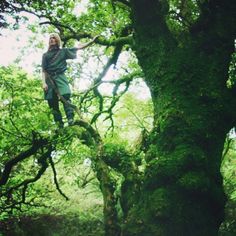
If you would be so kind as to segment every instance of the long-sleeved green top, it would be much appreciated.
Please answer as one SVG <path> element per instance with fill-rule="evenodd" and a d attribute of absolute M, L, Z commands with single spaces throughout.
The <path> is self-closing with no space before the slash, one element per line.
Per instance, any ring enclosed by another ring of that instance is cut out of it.
<path fill-rule="evenodd" d="M 67 68 L 67 64 L 66 60 L 69 59 L 75 59 L 76 57 L 77 48 L 66 48 L 58 49 L 60 48 L 55 48 L 43 54 L 42 61 L 42 67 L 43 71 L 49 74 L 51 79 L 52 79 L 57 87 L 60 94 L 61 95 L 67 94 L 71 94 L 71 92 L 68 81 L 64 73 L 65 72 Z M 49 80 L 47 79 L 46 78 L 46 82 L 48 86 L 48 89 L 45 93 L 45 99 L 52 99 L 53 97 L 53 89 L 51 84 Z"/>

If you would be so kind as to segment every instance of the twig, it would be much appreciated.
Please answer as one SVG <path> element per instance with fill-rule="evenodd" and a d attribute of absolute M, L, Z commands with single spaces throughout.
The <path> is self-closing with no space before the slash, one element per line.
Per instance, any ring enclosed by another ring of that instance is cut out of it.
<path fill-rule="evenodd" d="M 57 178 L 57 175 L 53 160 L 52 159 L 51 155 L 49 158 L 49 162 L 53 171 L 54 178 L 54 182 L 56 186 L 56 188 L 61 195 L 67 200 L 69 200 L 69 198 L 64 194 L 60 188 Z"/>

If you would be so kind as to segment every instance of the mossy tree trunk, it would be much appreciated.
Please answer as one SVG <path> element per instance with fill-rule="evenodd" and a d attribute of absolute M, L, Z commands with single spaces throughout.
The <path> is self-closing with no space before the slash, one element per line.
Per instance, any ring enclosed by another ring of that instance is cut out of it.
<path fill-rule="evenodd" d="M 215 236 L 224 217 L 224 206 L 226 200 L 222 185 L 222 177 L 220 171 L 221 157 L 225 138 L 227 133 L 236 123 L 236 98 L 233 94 L 233 90 L 226 87 L 229 62 L 234 49 L 236 1 L 207 1 L 208 3 L 202 6 L 200 18 L 180 37 L 175 37 L 167 26 L 165 19 L 168 9 L 166 1 L 144 0 L 131 1 L 133 22 L 135 29 L 135 44 L 136 54 L 145 75 L 146 82 L 150 89 L 154 106 L 154 128 L 150 138 L 151 145 L 146 155 L 148 164 L 140 196 L 129 210 L 127 217 L 124 235 L 151 235 L 172 236 L 176 235 L 197 236 Z"/>
<path fill-rule="evenodd" d="M 118 219 L 118 214 L 116 206 L 117 206 L 117 197 L 115 194 L 116 184 L 110 173 L 110 169 L 108 164 L 104 161 L 105 159 L 104 145 L 101 137 L 97 131 L 90 124 L 83 120 L 75 121 L 75 124 L 86 129 L 86 131 L 81 134 L 81 138 L 90 148 L 94 150 L 93 164 L 92 167 L 94 171 L 99 182 L 100 189 L 102 193 L 103 197 L 103 212 L 104 220 L 103 218 L 104 226 L 104 235 L 107 236 L 113 235 L 114 236 L 119 236 L 121 231 L 120 227 L 120 223 Z"/>
<path fill-rule="evenodd" d="M 104 162 L 103 162 L 101 157 L 99 157 L 96 161 L 95 168 L 95 172 L 96 170 L 97 177 L 100 183 L 100 188 L 103 195 L 103 205 L 104 203 L 103 210 L 104 218 L 105 236 L 111 236 L 109 235 L 118 236 L 120 235 L 120 225 L 118 219 L 117 211 L 116 207 L 117 203 L 117 197 L 115 196 L 116 184 L 110 175 L 108 165 Z"/>

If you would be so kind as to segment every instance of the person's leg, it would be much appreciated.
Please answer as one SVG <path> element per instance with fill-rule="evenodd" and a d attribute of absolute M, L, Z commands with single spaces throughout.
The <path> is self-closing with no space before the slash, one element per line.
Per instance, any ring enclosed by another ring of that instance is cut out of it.
<path fill-rule="evenodd" d="M 63 95 L 64 99 L 68 102 L 63 102 L 63 104 L 66 115 L 68 122 L 69 125 L 73 125 L 74 121 L 74 109 L 68 104 L 71 104 L 70 95 L 71 94 L 67 94 Z"/>
<path fill-rule="evenodd" d="M 48 104 L 52 111 L 53 117 L 54 117 L 54 121 L 60 126 L 58 127 L 63 127 L 64 125 L 62 120 L 62 116 L 60 111 L 59 108 L 59 101 L 57 96 L 53 91 L 53 98 L 48 100 Z"/>

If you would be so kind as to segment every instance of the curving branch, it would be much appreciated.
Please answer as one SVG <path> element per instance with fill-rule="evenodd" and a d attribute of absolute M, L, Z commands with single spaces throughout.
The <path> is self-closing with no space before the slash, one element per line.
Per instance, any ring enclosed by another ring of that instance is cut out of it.
<path fill-rule="evenodd" d="M 12 193 L 13 191 L 18 189 L 23 186 L 22 193 L 22 199 L 25 200 L 26 192 L 27 189 L 29 184 L 35 182 L 40 179 L 40 178 L 46 170 L 48 166 L 47 159 L 51 156 L 52 148 L 53 147 L 49 147 L 47 151 L 38 159 L 38 162 L 41 166 L 36 175 L 32 178 L 27 179 L 23 181 L 17 185 L 10 188 L 3 194 L 1 195 L 8 195 Z"/>
<path fill-rule="evenodd" d="M 121 78 L 117 80 L 111 81 L 100 81 L 100 85 L 102 83 L 111 83 L 115 85 L 113 89 L 113 93 L 112 100 L 109 107 L 105 110 L 104 109 L 100 109 L 93 117 L 91 121 L 91 123 L 94 123 L 99 117 L 101 115 L 105 113 L 109 114 L 108 115 L 104 120 L 110 119 L 111 121 L 111 129 L 112 127 L 114 122 L 113 121 L 112 114 L 113 116 L 113 109 L 123 94 L 124 95 L 127 91 L 131 82 L 134 78 L 141 77 L 143 76 L 143 74 L 141 70 L 138 70 L 124 76 Z M 125 87 L 123 91 L 121 91 L 118 95 L 118 91 L 119 87 L 123 84 L 125 84 Z"/>
<path fill-rule="evenodd" d="M 78 33 L 76 33 L 76 31 L 67 25 L 57 22 L 56 22 L 52 20 L 48 21 L 40 22 L 39 25 L 52 25 L 56 27 L 61 33 L 63 32 L 62 28 L 67 29 L 72 33 L 72 35 L 68 37 L 66 37 L 63 35 L 61 35 L 62 40 L 66 42 L 70 39 L 72 38 L 76 38 L 80 36 L 87 37 L 85 36 L 89 36 L 88 34 L 82 35 L 78 35 Z"/>
<path fill-rule="evenodd" d="M 99 112 L 102 112 L 103 110 L 103 101 L 104 101 L 103 97 L 100 93 L 98 89 L 98 85 L 101 84 L 102 80 L 102 79 L 106 74 L 111 66 L 111 65 L 116 64 L 119 56 L 122 50 L 123 46 L 123 44 L 118 44 L 115 48 L 112 55 L 108 60 L 106 64 L 103 69 L 103 70 L 94 81 L 93 85 L 91 86 L 94 94 L 99 100 Z M 88 94 L 91 90 L 91 87 L 81 98 L 80 104 L 82 104 L 85 99 L 86 99 Z M 96 120 L 94 119 L 93 119 L 94 121 Z"/>
<path fill-rule="evenodd" d="M 110 174 L 110 170 L 107 164 L 104 162 L 103 157 L 103 143 L 101 137 L 97 131 L 93 128 L 91 124 L 82 120 L 78 121 L 77 120 L 74 124 L 80 126 L 86 129 L 86 130 L 91 136 L 94 140 L 94 144 L 91 145 L 91 148 L 94 148 L 96 151 L 96 155 L 92 161 L 93 161 L 94 165 L 92 165 L 94 171 L 100 183 L 100 188 L 102 192 L 103 196 L 104 204 L 103 213 L 104 211 L 104 220 L 106 235 L 117 235 L 117 232 L 120 232 L 120 227 L 118 223 L 117 225 L 118 219 L 118 218 L 116 206 L 117 200 L 117 196 L 115 196 L 115 187 L 116 183 L 115 182 L 112 178 Z"/>
<path fill-rule="evenodd" d="M 69 198 L 64 194 L 60 188 L 57 178 L 57 174 L 55 166 L 51 156 L 49 156 L 49 162 L 53 171 L 54 178 L 54 182 L 56 186 L 57 191 L 67 200 L 69 200 Z"/>
<path fill-rule="evenodd" d="M 130 2 L 127 0 L 111 0 L 116 3 L 116 2 L 121 3 L 126 6 L 130 8 L 131 6 Z"/>
<path fill-rule="evenodd" d="M 21 210 L 21 206 L 22 204 L 27 205 L 34 206 L 30 203 L 32 202 L 26 202 L 26 192 L 28 188 L 29 184 L 33 183 L 40 179 L 48 167 L 47 159 L 51 156 L 52 148 L 50 145 L 45 153 L 42 154 L 40 158 L 38 158 L 38 162 L 41 166 L 37 173 L 34 177 L 23 180 L 22 182 L 2 192 L 0 196 L 1 197 L 5 196 L 6 198 L 6 206 L 3 207 L 4 210 L 11 209 L 9 210 L 18 209 L 20 212 Z M 13 192 L 17 190 L 20 190 L 20 196 L 18 196 L 20 199 L 16 201 L 13 196 Z"/>
<path fill-rule="evenodd" d="M 70 39 L 81 40 L 82 38 L 86 38 L 93 39 L 94 37 L 95 36 L 90 33 L 89 33 L 77 31 L 67 25 L 60 23 L 56 21 L 51 20 L 49 21 L 41 22 L 40 25 L 44 25 L 46 24 L 55 26 L 60 32 L 61 34 L 62 41 L 64 41 L 64 46 Z M 131 34 L 129 35 L 119 37 L 116 39 L 110 40 L 106 38 L 101 36 L 101 35 L 96 39 L 95 43 L 100 45 L 103 46 L 109 46 L 128 45 L 133 46 L 133 35 Z M 68 33 L 65 35 L 63 35 L 63 29 L 68 29 L 70 33 Z"/>
<path fill-rule="evenodd" d="M 12 168 L 20 162 L 34 154 L 36 154 L 37 151 L 48 144 L 48 141 L 44 139 L 40 138 L 41 139 L 36 139 L 36 137 L 34 137 L 32 146 L 25 151 L 16 156 L 10 160 L 6 162 L 3 171 L 1 175 L 0 182 L 0 186 L 5 185 L 7 182 L 10 176 L 10 174 L 12 170 Z"/>
<path fill-rule="evenodd" d="M 134 42 L 133 41 L 133 36 L 131 33 L 130 35 L 118 37 L 118 38 L 111 40 L 110 40 L 106 38 L 101 35 L 96 39 L 95 43 L 100 45 L 103 46 L 113 46 L 115 47 L 121 45 L 130 45 L 130 47 L 132 47 Z M 83 32 L 76 32 L 74 33 L 65 35 L 67 36 L 62 36 L 62 39 L 66 42 L 71 39 L 80 40 L 82 39 L 80 38 L 86 38 L 93 39 L 94 37 L 95 36 L 89 33 Z"/>

